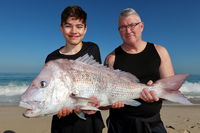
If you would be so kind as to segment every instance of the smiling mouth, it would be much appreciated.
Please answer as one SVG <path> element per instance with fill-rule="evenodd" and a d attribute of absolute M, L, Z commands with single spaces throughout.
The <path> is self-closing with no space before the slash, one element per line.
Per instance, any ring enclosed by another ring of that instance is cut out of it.
<path fill-rule="evenodd" d="M 79 38 L 79 36 L 68 36 L 73 39 Z"/>

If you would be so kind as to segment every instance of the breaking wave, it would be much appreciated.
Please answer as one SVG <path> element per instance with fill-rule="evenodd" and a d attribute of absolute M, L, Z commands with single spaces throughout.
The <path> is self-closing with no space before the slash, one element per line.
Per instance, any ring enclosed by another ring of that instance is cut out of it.
<path fill-rule="evenodd" d="M 31 82 L 35 77 L 38 74 L 3 74 L 5 75 L 0 74 L 0 105 L 3 103 L 15 103 L 19 101 L 20 97 L 25 91 L 28 87 Z M 180 90 L 184 95 L 190 99 L 198 99 L 198 100 L 200 104 L 200 76 L 191 76 L 191 77 L 187 79 L 187 80 L 182 86 L 180 89 Z"/>

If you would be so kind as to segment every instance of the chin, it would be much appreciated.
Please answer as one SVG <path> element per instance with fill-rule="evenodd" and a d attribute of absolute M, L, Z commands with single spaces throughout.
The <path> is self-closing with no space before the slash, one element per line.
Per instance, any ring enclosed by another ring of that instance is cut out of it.
<path fill-rule="evenodd" d="M 136 40 L 127 40 L 126 42 L 127 44 L 131 44 L 136 43 Z"/>
<path fill-rule="evenodd" d="M 70 41 L 69 43 L 72 45 L 76 45 L 80 44 L 81 41 Z"/>

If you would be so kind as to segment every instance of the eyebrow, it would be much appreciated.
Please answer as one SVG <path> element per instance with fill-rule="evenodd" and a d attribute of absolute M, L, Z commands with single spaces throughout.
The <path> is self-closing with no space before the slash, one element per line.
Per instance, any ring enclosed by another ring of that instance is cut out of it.
<path fill-rule="evenodd" d="M 74 25 L 70 23 L 65 22 L 67 23 L 63 23 L 63 25 Z M 82 24 L 74 24 L 76 25 L 80 25 L 78 26 L 83 25 L 84 26 L 86 24 L 80 23 Z"/>

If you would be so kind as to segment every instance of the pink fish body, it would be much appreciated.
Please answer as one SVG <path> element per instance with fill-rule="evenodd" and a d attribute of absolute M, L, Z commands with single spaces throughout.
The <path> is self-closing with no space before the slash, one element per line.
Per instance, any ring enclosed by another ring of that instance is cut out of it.
<path fill-rule="evenodd" d="M 133 75 L 129 73 L 118 70 L 114 70 L 106 67 L 96 62 L 92 57 L 86 55 L 75 60 L 60 59 L 49 61 L 43 68 L 39 74 L 32 82 L 28 88 L 22 96 L 19 106 L 29 109 L 23 114 L 27 117 L 35 117 L 55 114 L 64 107 L 74 108 L 78 105 L 84 110 L 98 110 L 97 108 L 89 106 L 87 104 L 91 96 L 95 96 L 100 103 L 101 106 L 105 106 L 110 105 L 118 101 L 122 101 L 126 104 L 133 106 L 138 106 L 141 104 L 133 99 L 139 98 L 141 91 L 145 88 L 154 90 L 159 97 L 173 102 L 184 104 L 191 104 L 183 94 L 179 90 L 185 79 L 189 75 L 185 74 L 176 75 L 165 79 L 157 80 L 152 86 L 148 86 L 139 82 L 137 78 Z"/>

